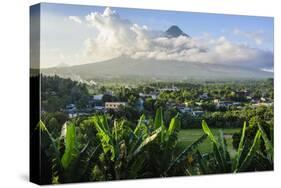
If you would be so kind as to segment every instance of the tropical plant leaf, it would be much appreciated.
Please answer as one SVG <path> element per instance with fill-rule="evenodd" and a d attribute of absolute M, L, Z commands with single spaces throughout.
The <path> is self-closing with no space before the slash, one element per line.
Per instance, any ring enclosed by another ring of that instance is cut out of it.
<path fill-rule="evenodd" d="M 259 147 L 260 143 L 261 133 L 259 129 L 256 134 L 252 145 L 250 149 L 245 158 L 239 167 L 240 168 L 235 169 L 234 173 L 235 172 L 239 172 L 247 170 L 248 166 L 250 165 L 251 161 Z"/>
<path fill-rule="evenodd" d="M 136 127 L 134 130 L 134 134 L 139 137 L 142 136 L 140 137 L 144 137 L 148 134 L 148 130 L 147 127 L 144 123 L 145 117 L 143 114 L 140 118 Z"/>
<path fill-rule="evenodd" d="M 273 146 L 267 135 L 262 126 L 258 123 L 259 130 L 261 131 L 261 135 L 263 140 L 264 140 L 265 148 L 266 148 L 266 152 L 270 161 L 272 162 L 273 160 Z"/>
<path fill-rule="evenodd" d="M 235 156 L 233 162 L 233 169 L 237 169 L 238 168 L 240 164 L 239 164 L 241 156 L 242 150 L 243 152 L 244 144 L 244 140 L 246 128 L 246 122 L 244 122 L 244 123 L 241 136 L 239 144 L 236 155 Z"/>
<path fill-rule="evenodd" d="M 208 168 L 207 164 L 199 150 L 196 151 L 198 161 L 199 163 L 200 169 L 202 172 L 202 174 L 208 174 L 209 172 L 208 173 Z"/>
<path fill-rule="evenodd" d="M 215 156 L 219 166 L 220 166 L 221 170 L 221 171 L 225 172 L 227 168 L 227 166 L 225 165 L 227 165 L 225 160 L 224 159 L 223 153 L 220 152 L 219 146 L 218 142 L 213 134 L 209 128 L 207 124 L 203 119 L 202 121 L 202 125 L 203 131 L 206 133 L 213 144 L 213 148 Z"/>
<path fill-rule="evenodd" d="M 224 170 L 224 172 L 227 172 L 231 170 L 231 166 L 230 155 L 228 151 L 227 150 L 227 144 L 225 139 L 224 136 L 223 132 L 220 129 L 219 132 L 219 140 L 218 138 L 219 142 L 218 141 L 219 145 L 219 151 L 221 155 L 222 159 L 223 166 Z"/>
<path fill-rule="evenodd" d="M 74 124 L 68 121 L 66 129 L 66 134 L 64 139 L 65 147 L 65 151 L 62 157 L 61 162 L 64 169 L 67 169 L 72 161 L 77 155 L 76 134 L 76 129 Z"/>
<path fill-rule="evenodd" d="M 179 164 L 186 159 L 187 155 L 194 151 L 194 150 L 198 148 L 198 146 L 206 140 L 207 136 L 208 135 L 204 134 L 203 135 L 199 137 L 196 141 L 191 144 L 178 155 L 175 159 L 175 160 L 172 161 L 166 171 L 167 174 L 173 167 L 174 167 Z"/>
<path fill-rule="evenodd" d="M 106 115 L 101 115 L 103 116 L 99 116 L 101 124 L 103 125 L 105 131 L 110 132 L 110 131 L 107 118 Z"/>
<path fill-rule="evenodd" d="M 105 127 L 108 125 L 103 125 L 107 122 L 103 119 L 106 117 L 97 116 L 94 116 L 93 118 L 94 124 L 97 130 L 97 135 L 99 139 L 102 146 L 103 151 L 106 155 L 109 151 L 111 156 L 110 159 L 113 161 L 115 158 L 115 149 L 113 145 L 112 140 L 110 133 L 110 131 L 107 131 Z M 116 133 L 115 136 L 117 136 Z M 102 119 L 104 120 L 101 120 Z"/>
<path fill-rule="evenodd" d="M 163 119 L 162 108 L 161 107 L 157 109 L 154 122 L 155 130 L 162 126 L 164 123 Z"/>
<path fill-rule="evenodd" d="M 132 155 L 133 158 L 135 156 L 142 151 L 144 147 L 155 140 L 158 136 L 162 129 L 162 127 L 159 127 L 158 129 L 153 132 L 151 136 L 149 136 L 145 139 L 143 140 L 139 146 L 134 152 Z"/>
<path fill-rule="evenodd" d="M 180 124 L 179 115 L 178 113 L 176 116 L 171 119 L 167 133 L 168 133 L 168 136 L 172 135 L 178 127 L 179 128 L 180 128 Z"/>
<path fill-rule="evenodd" d="M 97 152 L 100 146 L 100 145 L 97 146 L 93 144 L 93 143 L 89 141 L 78 154 L 77 157 L 71 166 L 71 170 L 70 179 L 71 182 L 77 182 L 82 181 L 82 179 L 86 172 L 89 168 L 89 165 L 93 163 L 94 162 L 90 162 L 93 158 L 94 156 Z"/>
<path fill-rule="evenodd" d="M 202 127 L 205 134 L 207 134 L 211 141 L 217 145 L 218 145 L 217 140 L 216 141 L 215 137 L 209 128 L 206 122 L 204 121 L 206 120 L 202 120 Z"/>

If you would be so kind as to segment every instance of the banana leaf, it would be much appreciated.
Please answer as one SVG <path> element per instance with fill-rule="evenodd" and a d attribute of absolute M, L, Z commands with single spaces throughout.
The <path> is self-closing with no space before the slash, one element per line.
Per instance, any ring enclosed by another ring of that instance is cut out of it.
<path fill-rule="evenodd" d="M 61 162 L 64 169 L 67 169 L 72 161 L 77 155 L 77 151 L 76 134 L 75 126 L 73 123 L 69 122 L 70 123 L 67 123 L 66 131 L 66 135 L 64 139 L 65 145 L 65 151 L 62 157 Z"/>
<path fill-rule="evenodd" d="M 250 149 L 245 158 L 239 167 L 240 168 L 235 169 L 235 171 L 233 172 L 237 172 L 246 171 L 249 166 L 250 165 L 255 154 L 259 148 L 260 143 L 261 133 L 259 129 L 256 134 L 252 145 Z"/>
<path fill-rule="evenodd" d="M 273 146 L 266 133 L 263 128 L 259 123 L 258 125 L 259 129 L 261 132 L 262 140 L 263 138 L 266 150 L 267 156 L 271 163 L 273 160 Z"/>
<path fill-rule="evenodd" d="M 237 169 L 240 164 L 239 164 L 241 156 L 242 150 L 243 152 L 244 144 L 244 140 L 246 128 L 246 122 L 244 122 L 243 129 L 242 128 L 242 133 L 239 144 L 236 155 L 235 156 L 233 162 L 233 169 Z"/>
<path fill-rule="evenodd" d="M 199 137 L 196 141 L 191 144 L 185 149 L 171 162 L 166 171 L 167 174 L 172 168 L 173 168 L 177 165 L 179 164 L 186 159 L 187 155 L 194 151 L 194 150 L 198 148 L 198 146 L 206 140 L 207 136 L 208 135 L 204 134 L 203 135 Z"/>

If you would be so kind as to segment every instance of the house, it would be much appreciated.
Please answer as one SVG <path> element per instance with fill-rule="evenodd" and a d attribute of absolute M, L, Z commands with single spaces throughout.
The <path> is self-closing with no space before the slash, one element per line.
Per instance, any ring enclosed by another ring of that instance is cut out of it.
<path fill-rule="evenodd" d="M 260 101 L 256 99 L 252 99 L 250 102 L 254 104 L 261 102 Z"/>
<path fill-rule="evenodd" d="M 199 96 L 199 99 L 209 99 L 208 93 L 203 93 L 203 94 Z"/>
<path fill-rule="evenodd" d="M 200 116 L 204 114 L 204 111 L 193 111 L 192 114 L 194 116 Z"/>
<path fill-rule="evenodd" d="M 219 99 L 215 99 L 212 101 L 216 104 L 218 104 L 220 100 Z"/>
<path fill-rule="evenodd" d="M 137 103 L 137 107 L 139 111 L 142 111 L 144 108 L 144 100 L 142 98 L 138 98 Z"/>
<path fill-rule="evenodd" d="M 150 97 L 154 100 L 156 100 L 158 95 L 156 92 L 150 92 L 149 94 L 139 93 L 139 96 L 143 98 L 150 98 Z"/>
<path fill-rule="evenodd" d="M 182 113 L 192 113 L 192 108 L 188 107 L 177 107 L 178 110 Z"/>
<path fill-rule="evenodd" d="M 158 90 L 161 92 L 166 92 L 164 91 L 172 92 L 179 91 L 179 89 L 173 85 L 173 86 L 169 88 L 170 87 L 166 87 Z"/>
<path fill-rule="evenodd" d="M 194 103 L 198 106 L 202 106 L 202 102 L 196 102 Z"/>
<path fill-rule="evenodd" d="M 93 96 L 93 100 L 100 101 L 102 101 L 102 99 L 104 95 L 102 94 L 98 94 Z"/>
<path fill-rule="evenodd" d="M 127 103 L 125 102 L 105 102 L 105 109 L 111 109 L 116 110 L 121 106 L 126 106 Z"/>
<path fill-rule="evenodd" d="M 237 91 L 234 93 L 240 97 L 245 97 L 249 96 L 250 92 L 247 90 L 239 90 L 241 91 Z"/>
<path fill-rule="evenodd" d="M 235 106 L 240 106 L 241 104 L 241 102 L 233 102 L 232 105 Z"/>
<path fill-rule="evenodd" d="M 97 94 L 96 96 L 95 94 L 89 102 L 90 106 L 94 108 L 98 106 L 101 107 L 103 106 L 103 101 L 102 100 L 104 95 L 102 94 Z"/>
<path fill-rule="evenodd" d="M 261 96 L 260 101 L 265 102 L 267 101 L 266 98 L 262 97 Z"/>
<path fill-rule="evenodd" d="M 216 108 L 228 108 L 233 105 L 233 102 L 229 101 L 219 101 L 216 106 Z"/>
<path fill-rule="evenodd" d="M 266 107 L 273 106 L 273 102 L 261 102 L 253 104 L 254 107 L 263 106 L 268 106 Z"/>
<path fill-rule="evenodd" d="M 250 96 L 246 96 L 247 101 L 248 100 L 251 100 L 253 98 Z"/>
<path fill-rule="evenodd" d="M 72 118 L 77 117 L 77 113 L 69 113 L 68 116 L 70 118 Z"/>
<path fill-rule="evenodd" d="M 65 113 L 66 112 L 68 114 L 69 118 L 72 118 L 77 116 L 77 109 L 75 104 L 70 104 L 66 105 Z"/>
<path fill-rule="evenodd" d="M 95 111 L 100 112 L 104 112 L 105 108 L 104 106 L 95 106 L 94 109 Z"/>
<path fill-rule="evenodd" d="M 69 113 L 70 112 L 76 112 L 77 109 L 75 104 L 70 104 L 66 106 L 66 110 L 65 111 Z"/>

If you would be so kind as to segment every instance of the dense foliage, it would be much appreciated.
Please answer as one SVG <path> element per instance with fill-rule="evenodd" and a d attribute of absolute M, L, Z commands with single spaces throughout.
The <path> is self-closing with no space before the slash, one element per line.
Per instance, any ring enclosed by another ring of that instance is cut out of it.
<path fill-rule="evenodd" d="M 182 128 L 196 128 L 200 127 L 201 123 L 202 120 L 206 120 L 208 123 L 210 127 L 227 128 L 239 128 L 244 121 L 254 122 L 259 121 L 263 124 L 265 123 L 270 124 L 271 128 L 273 125 L 273 116 L 274 118 L 273 110 L 273 106 L 264 106 L 262 105 L 254 108 L 250 107 L 247 107 L 241 110 L 230 110 L 232 109 L 222 112 L 218 111 L 214 112 L 208 112 L 203 115 L 198 117 L 187 114 L 184 114 L 182 120 Z"/>
<path fill-rule="evenodd" d="M 66 107 L 66 105 L 70 104 L 74 104 L 79 108 L 84 108 L 87 106 L 89 98 L 89 94 L 86 85 L 75 81 L 73 81 L 70 79 L 64 79 L 57 76 L 41 76 L 41 105 L 42 110 L 49 112 L 55 112 L 60 111 Z"/>
<path fill-rule="evenodd" d="M 246 147 L 245 139 L 246 123 L 244 125 L 235 158 L 231 159 L 227 149 L 223 134 L 217 139 L 212 133 L 204 120 L 202 123 L 202 127 L 205 134 L 200 137 L 182 151 L 178 151 L 177 146 L 177 133 L 180 128 L 180 118 L 178 114 L 172 118 L 168 125 L 164 122 L 162 109 L 159 108 L 154 119 L 147 119 L 144 114 L 140 117 L 137 125 L 133 125 L 123 119 L 113 119 L 104 115 L 95 115 L 90 117 L 73 119 L 65 123 L 62 128 L 61 134 L 57 137 L 50 133 L 46 125 L 41 121 L 39 127 L 42 139 L 41 149 L 45 154 L 48 159 L 50 167 L 46 168 L 51 175 L 48 181 L 51 183 L 61 183 L 87 181 L 95 181 L 160 177 L 200 174 L 249 171 L 254 160 L 256 161 L 263 157 L 269 164 L 273 164 L 273 148 L 272 144 L 264 130 L 260 125 L 256 132 L 254 139 L 250 141 L 250 147 Z M 213 144 L 213 152 L 201 154 L 198 150 L 198 146 L 208 137 Z M 262 152 L 259 147 L 262 139 L 264 141 L 266 149 Z M 264 170 L 262 167 L 256 166 L 254 170 Z"/>

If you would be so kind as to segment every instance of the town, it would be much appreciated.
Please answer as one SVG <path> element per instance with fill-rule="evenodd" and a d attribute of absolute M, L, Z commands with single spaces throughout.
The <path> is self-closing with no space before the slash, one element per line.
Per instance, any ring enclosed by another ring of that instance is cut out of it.
<path fill-rule="evenodd" d="M 213 107 L 211 111 L 219 111 L 233 109 L 237 110 L 241 110 L 247 107 L 251 107 L 254 108 L 260 106 L 273 106 L 273 99 L 268 97 L 264 97 L 265 94 L 263 94 L 259 97 L 253 97 L 250 91 L 243 89 L 245 90 L 235 90 L 231 91 L 231 95 L 237 97 L 234 99 L 227 99 L 224 97 L 214 97 L 207 93 L 200 94 L 193 102 L 193 104 L 190 102 L 182 102 L 168 101 L 165 108 L 175 108 L 181 113 L 188 113 L 194 116 L 199 116 L 203 115 L 206 111 L 210 111 L 210 106 Z M 110 110 L 118 111 L 122 105 L 124 107 L 130 104 L 126 100 L 122 101 L 112 101 L 112 98 L 116 98 L 113 91 L 108 91 L 101 94 L 96 94 L 90 97 L 86 108 L 78 109 L 75 104 L 68 104 L 65 109 L 62 109 L 70 118 L 79 116 L 90 115 L 96 112 L 100 112 L 105 113 Z M 180 92 L 180 89 L 174 86 L 170 86 L 172 87 L 167 87 L 158 89 L 154 88 L 155 91 L 152 91 L 148 93 L 138 93 L 138 97 L 134 106 L 138 111 L 144 110 L 144 105 L 145 101 L 149 99 L 153 100 L 157 100 L 161 94 L 166 93 Z M 206 108 L 206 103 L 208 105 Z"/>

